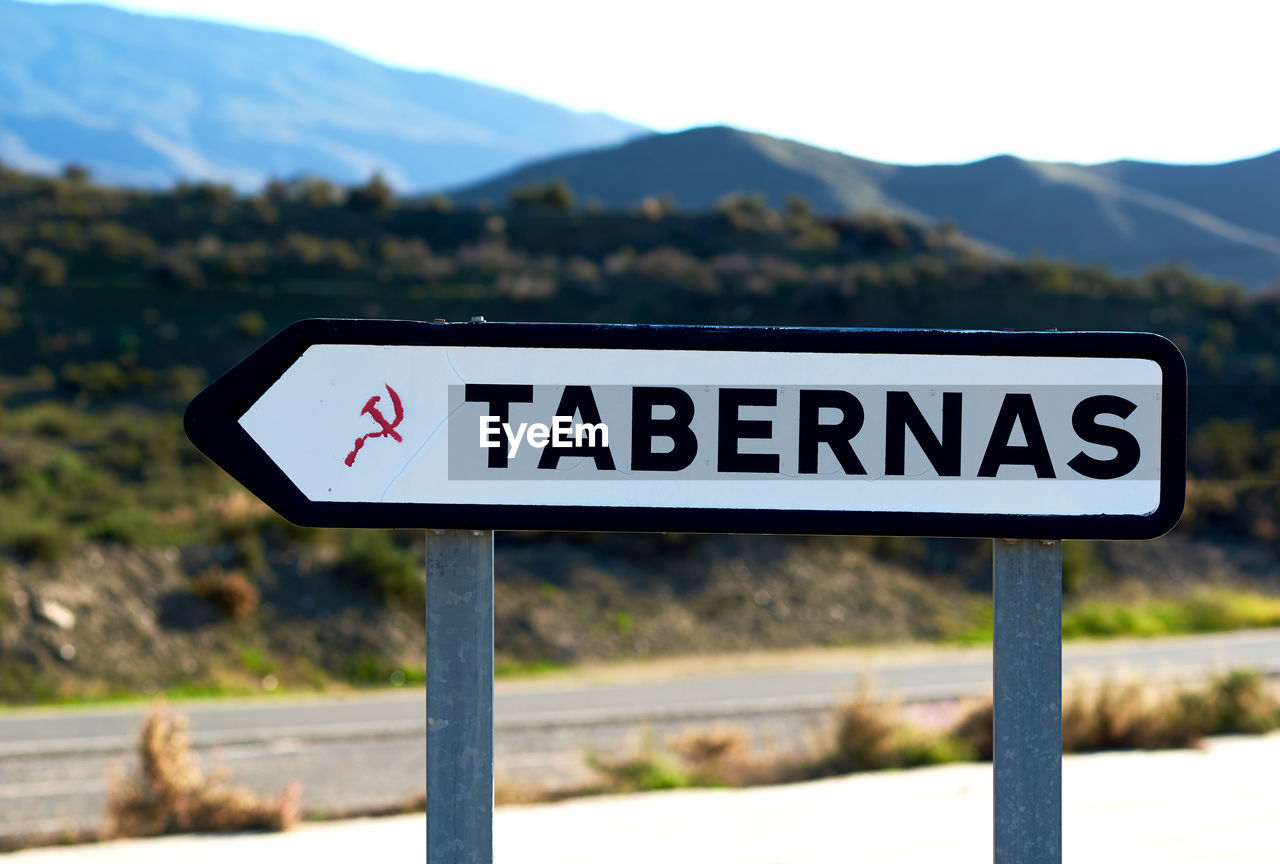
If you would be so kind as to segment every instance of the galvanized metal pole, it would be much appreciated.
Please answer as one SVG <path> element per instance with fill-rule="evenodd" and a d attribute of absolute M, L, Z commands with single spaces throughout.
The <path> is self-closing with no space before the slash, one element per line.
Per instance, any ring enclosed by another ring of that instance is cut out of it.
<path fill-rule="evenodd" d="M 426 610 L 427 800 L 427 864 L 492 864 L 493 772 L 493 531 L 433 530 L 426 535 Z"/>
<path fill-rule="evenodd" d="M 995 540 L 993 544 L 994 610 L 994 864 L 1059 864 L 1062 860 L 1061 780 L 1062 776 L 1061 591 L 1061 543 L 1047 540 Z"/>

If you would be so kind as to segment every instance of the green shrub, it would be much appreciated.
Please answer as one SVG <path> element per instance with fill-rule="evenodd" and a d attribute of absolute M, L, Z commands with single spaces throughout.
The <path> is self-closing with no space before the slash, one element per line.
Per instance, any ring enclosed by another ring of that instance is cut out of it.
<path fill-rule="evenodd" d="M 219 521 L 216 527 L 216 536 L 222 542 L 230 545 L 231 549 L 233 566 L 250 573 L 259 573 L 267 569 L 268 565 L 266 543 L 263 536 L 267 530 L 272 517 L 267 515 L 236 513 L 219 515 Z"/>
<path fill-rule="evenodd" d="M 266 328 L 266 320 L 258 310 L 246 310 L 236 315 L 233 320 L 233 326 L 239 332 L 247 336 L 256 337 L 262 334 Z"/>
<path fill-rule="evenodd" d="M 1195 595 L 1185 603 L 1187 627 L 1190 632 L 1214 632 L 1234 629 L 1275 627 L 1280 625 L 1280 598 L 1243 592 L 1220 591 Z"/>
<path fill-rule="evenodd" d="M 64 440 L 69 439 L 84 427 L 85 418 L 83 414 L 64 402 L 43 401 L 12 411 L 8 419 L 8 431 L 16 435 L 26 435 L 46 439 Z"/>
<path fill-rule="evenodd" d="M 274 675 L 277 671 L 277 666 L 274 660 L 261 648 L 252 646 L 242 646 L 239 651 L 239 658 L 240 666 L 247 672 L 255 677 L 260 678 L 270 675 Z"/>
<path fill-rule="evenodd" d="M 50 671 L 31 665 L 23 660 L 14 658 L 0 664 L 0 703 L 26 705 L 55 701 L 58 695 L 58 688 L 56 680 Z"/>
<path fill-rule="evenodd" d="M 75 390 L 94 396 L 109 396 L 121 393 L 130 387 L 130 375 L 115 361 L 106 360 L 82 364 L 66 364 L 61 371 L 60 378 Z"/>
<path fill-rule="evenodd" d="M 628 793 L 688 788 L 695 785 L 695 780 L 689 772 L 681 767 L 672 759 L 657 754 L 650 753 L 627 759 L 607 760 L 594 755 L 588 757 L 588 765 L 604 778 L 608 792 Z"/>
<path fill-rule="evenodd" d="M 53 252 L 39 248 L 31 248 L 26 252 L 19 269 L 18 278 L 20 282 L 41 287 L 59 286 L 65 281 L 67 274 L 67 266 L 63 259 Z"/>
<path fill-rule="evenodd" d="M 573 209 L 574 195 L 567 183 L 563 180 L 558 179 L 545 184 L 535 183 L 512 190 L 508 196 L 508 202 L 513 210 L 537 210 L 549 212 L 568 212 Z"/>
<path fill-rule="evenodd" d="M 1063 619 L 1063 637 L 1149 636 L 1227 631 L 1235 629 L 1280 626 L 1280 598 L 1248 592 L 1217 590 L 1201 592 L 1177 600 L 1160 600 L 1129 604 L 1100 601 L 1086 601 L 1066 610 Z"/>
<path fill-rule="evenodd" d="M 34 561 L 55 562 L 65 559 L 78 539 L 70 527 L 48 518 L 34 517 L 9 510 L 0 520 L 0 546 L 18 557 Z"/>
<path fill-rule="evenodd" d="M 1100 567 L 1095 545 L 1086 541 L 1065 541 L 1062 545 L 1062 567 L 1063 589 L 1065 593 L 1078 593 L 1088 588 L 1098 580 Z"/>
<path fill-rule="evenodd" d="M 385 531 L 354 531 L 347 534 L 341 550 L 338 566 L 340 573 L 355 585 L 376 590 L 388 601 L 396 602 L 416 610 L 424 608 L 426 600 L 425 575 L 421 557 L 413 551 L 396 544 L 391 534 Z"/>
<path fill-rule="evenodd" d="M 395 194 L 380 172 L 375 172 L 365 184 L 350 188 L 347 193 L 346 205 L 353 210 L 364 212 L 381 213 L 389 212 L 395 206 Z"/>
<path fill-rule="evenodd" d="M 1265 681 L 1259 672 L 1248 670 L 1235 670 L 1215 681 L 1210 691 L 1209 700 L 1214 712 L 1213 734 L 1249 733 L 1256 734 L 1270 731 L 1280 726 L 1280 707 L 1267 691 Z"/>
<path fill-rule="evenodd" d="M 426 674 L 424 667 L 408 666 L 393 663 L 382 657 L 370 654 L 361 654 L 348 659 L 343 670 L 346 680 L 356 685 L 384 686 L 388 685 L 399 686 L 405 685 L 420 686 L 425 684 Z"/>
<path fill-rule="evenodd" d="M 87 532 L 88 539 L 94 540 L 119 543 L 126 546 L 135 547 L 143 546 L 151 536 L 155 527 L 149 512 L 132 506 L 124 506 L 111 509 L 92 523 Z"/>
<path fill-rule="evenodd" d="M 1188 447 L 1191 466 L 1200 475 L 1205 475 L 1220 479 L 1232 479 L 1246 474 L 1250 471 L 1259 451 L 1258 433 L 1249 420 L 1231 420 L 1215 418 L 1202 426 L 1194 433 Z"/>
<path fill-rule="evenodd" d="M 260 530 L 249 530 L 238 533 L 233 541 L 234 561 L 237 566 L 249 572 L 260 573 L 268 569 L 267 550 L 266 545 Z"/>

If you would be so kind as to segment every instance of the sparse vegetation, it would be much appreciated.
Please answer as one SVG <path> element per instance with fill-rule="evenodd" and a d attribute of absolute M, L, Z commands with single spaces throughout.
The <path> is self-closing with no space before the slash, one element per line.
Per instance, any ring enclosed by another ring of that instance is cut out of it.
<path fill-rule="evenodd" d="M 265 801 L 247 788 L 228 785 L 226 778 L 204 775 L 190 747 L 186 719 L 158 701 L 146 718 L 140 734 L 138 755 L 140 763 L 137 776 L 125 779 L 113 775 L 109 783 L 105 838 L 140 837 L 174 833 L 241 831 L 245 830 L 278 831 L 293 827 L 300 819 L 299 786 L 289 786 L 276 801 Z"/>
<path fill-rule="evenodd" d="M 391 531 L 362 531 L 348 534 L 342 548 L 339 563 L 339 572 L 355 585 L 377 591 L 386 599 L 416 610 L 425 608 L 425 578 L 421 553 L 411 546 L 399 545 Z"/>
<path fill-rule="evenodd" d="M 829 752 L 804 769 L 806 775 L 846 774 L 862 771 L 917 767 L 972 759 L 976 754 L 968 744 L 954 735 L 923 730 L 902 722 L 894 705 L 875 702 L 865 697 L 847 702 L 838 708 L 835 737 Z"/>
<path fill-rule="evenodd" d="M 697 785 L 695 776 L 680 765 L 678 761 L 670 756 L 656 751 L 647 751 L 630 758 L 614 760 L 588 756 L 588 764 L 603 777 L 603 784 L 600 790 L 612 793 L 627 793 L 685 788 Z"/>
<path fill-rule="evenodd" d="M 218 692 L 250 687 L 225 629 L 263 629 L 263 650 L 279 669 L 280 687 L 387 679 L 421 648 L 420 536 L 295 529 L 272 516 L 188 445 L 179 414 L 196 390 L 285 325 L 303 316 L 647 322 L 1078 329 L 1155 329 L 1175 340 L 1189 359 L 1193 391 L 1190 454 L 1193 477 L 1184 527 L 1169 541 L 1262 555 L 1264 565 L 1234 568 L 1214 584 L 1232 592 L 1169 610 L 1197 593 L 1186 586 L 1127 594 L 1116 587 L 1145 575 L 1104 544 L 1067 546 L 1068 635 L 1183 632 L 1274 623 L 1275 566 L 1280 540 L 1280 406 L 1268 396 L 1280 372 L 1280 302 L 1168 268 L 1132 278 L 1058 262 L 996 260 L 977 250 L 955 231 L 868 214 L 830 218 L 797 199 L 778 210 L 751 194 L 730 196 L 716 213 L 688 213 L 666 198 L 629 213 L 580 207 L 564 183 L 530 188 L 499 209 L 395 198 L 380 177 L 346 190 L 318 177 L 271 183 L 254 196 L 206 182 L 155 192 L 101 187 L 85 171 L 38 178 L 0 167 L 0 550 L 16 585 L 39 579 L 90 579 L 81 563 L 103 549 L 110 567 L 173 549 L 185 574 L 236 570 L 260 594 L 256 612 L 244 592 L 195 585 L 223 614 L 211 621 L 168 592 L 159 627 L 164 637 L 200 633 L 220 641 L 226 651 L 191 673 L 177 649 L 169 669 L 155 669 L 144 637 L 135 646 L 146 676 L 91 671 L 92 646 L 72 665 L 33 645 L 27 655 L 41 669 L 39 698 L 10 675 L 0 685 L 3 700 L 100 697 L 141 685 Z M 982 601 L 989 567 L 981 542 L 851 539 L 830 543 L 874 557 L 877 570 L 840 583 L 849 600 L 822 586 L 859 566 L 816 541 L 753 539 L 719 565 L 721 538 L 526 537 L 508 537 L 499 564 L 498 661 L 503 669 L 532 669 L 611 657 L 900 639 L 983 638 Z M 313 639 L 283 632 L 323 616 L 346 622 Z"/>
<path fill-rule="evenodd" d="M 559 790 L 540 796 L 531 790 L 505 789 L 506 801 L 558 799 L 578 795 L 711 786 L 746 786 L 805 780 L 843 774 L 991 759 L 993 754 L 992 705 L 989 699 L 968 709 L 946 730 L 924 730 L 904 721 L 897 706 L 864 696 L 844 703 L 836 709 L 830 739 L 815 752 L 804 756 L 769 757 L 753 754 L 746 731 L 734 726 L 687 730 L 658 746 L 650 737 L 638 754 L 616 761 L 593 755 L 587 759 L 601 781 L 575 790 Z M 1162 691 L 1147 685 L 1111 682 L 1071 690 L 1063 704 L 1063 753 L 1196 747 L 1209 735 L 1238 733 L 1259 734 L 1280 728 L 1280 705 L 1259 673 L 1237 669 L 1200 687 Z"/>
<path fill-rule="evenodd" d="M 1280 598 L 1253 591 L 1203 588 L 1184 595 L 1163 599 L 1127 600 L 1081 599 L 1067 604 L 1063 611 L 1063 639 L 1118 637 L 1156 637 L 1276 627 L 1280 625 Z M 950 624 L 947 639 L 964 644 L 977 644 L 992 641 L 992 612 L 990 600 L 974 601 L 965 614 Z"/>
<path fill-rule="evenodd" d="M 567 182 L 558 179 L 545 184 L 537 183 L 515 189 L 509 194 L 509 204 L 513 210 L 528 210 L 558 213 L 570 212 L 573 208 L 575 197 Z"/>
<path fill-rule="evenodd" d="M 587 757 L 600 780 L 582 787 L 549 791 L 500 783 L 496 795 L 498 804 L 527 803 L 587 795 L 704 787 L 738 787 L 793 782 L 857 772 L 907 768 L 992 758 L 992 705 L 989 699 L 965 710 L 947 730 L 924 730 L 904 721 L 897 706 L 864 696 L 844 702 L 835 709 L 830 737 L 814 751 L 802 756 L 769 757 L 753 752 L 748 733 L 740 727 L 722 725 L 688 729 L 659 743 L 647 735 L 638 753 L 625 758 Z M 206 775 L 191 748 L 186 719 L 156 699 L 140 730 L 137 774 L 126 779 L 115 766 L 108 780 L 107 824 L 103 832 L 85 832 L 73 838 L 43 837 L 9 838 L 0 851 L 35 845 L 188 832 L 285 831 L 299 821 L 380 816 L 423 811 L 426 799 L 420 794 L 390 805 L 343 811 L 302 811 L 300 786 L 291 783 L 276 800 L 264 799 L 244 787 L 233 786 L 225 775 Z M 1198 687 L 1162 691 L 1134 683 L 1105 682 L 1099 686 L 1072 688 L 1063 706 L 1063 753 L 1196 747 L 1210 734 L 1263 734 L 1280 728 L 1280 705 L 1266 679 L 1255 671 L 1235 670 Z"/>
<path fill-rule="evenodd" d="M 1084 601 L 1064 615 L 1064 637 L 1133 635 L 1144 636 L 1185 634 L 1280 626 L 1280 598 L 1245 592 L 1223 591 L 1203 591 L 1178 600 L 1156 600 L 1134 603 Z"/>
<path fill-rule="evenodd" d="M 722 725 L 704 729 L 689 730 L 668 742 L 669 748 L 684 764 L 694 785 L 705 786 L 743 786 L 757 784 L 762 776 L 763 763 L 753 755 L 749 739 L 744 730 L 732 726 Z"/>
<path fill-rule="evenodd" d="M 257 608 L 260 596 L 257 588 L 239 571 L 226 572 L 218 568 L 214 568 L 199 575 L 195 581 L 194 592 L 205 599 L 224 615 L 236 621 L 246 618 Z"/>

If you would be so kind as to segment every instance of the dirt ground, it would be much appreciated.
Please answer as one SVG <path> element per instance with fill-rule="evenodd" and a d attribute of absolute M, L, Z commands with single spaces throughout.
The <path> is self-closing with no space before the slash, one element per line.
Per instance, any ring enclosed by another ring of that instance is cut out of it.
<path fill-rule="evenodd" d="M 495 627 L 498 668 L 504 672 L 635 659 L 934 641 L 966 629 L 989 601 L 989 542 L 756 536 L 502 534 L 497 538 Z M 221 565 L 229 550 L 212 547 L 135 549 L 95 542 L 57 563 L 0 563 L 0 702 L 25 703 L 63 699 L 95 699 L 172 689 L 226 693 L 406 682 L 423 669 L 425 644 L 422 613 L 388 601 L 345 578 L 321 551 L 298 543 L 267 550 L 266 567 L 252 578 L 261 600 L 249 615 L 231 618 L 197 590 L 198 575 Z M 1139 599 L 1213 586 L 1240 586 L 1280 593 L 1280 565 L 1269 548 L 1214 544 L 1175 534 L 1148 544 L 1099 544 L 1067 573 L 1088 596 Z"/>

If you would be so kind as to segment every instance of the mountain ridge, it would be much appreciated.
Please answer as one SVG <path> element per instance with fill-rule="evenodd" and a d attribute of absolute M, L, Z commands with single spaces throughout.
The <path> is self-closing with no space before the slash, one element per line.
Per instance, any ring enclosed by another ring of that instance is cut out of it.
<path fill-rule="evenodd" d="M 244 189 L 260 185 L 269 177 L 316 173 L 341 182 L 358 182 L 378 170 L 401 190 L 431 190 L 493 174 L 521 162 L 559 152 L 624 140 L 646 130 L 605 115 L 579 113 L 508 91 L 431 72 L 417 72 L 385 66 L 316 39 L 194 20 L 137 14 L 90 4 L 51 6 L 0 0 L 0 159 L 26 170 L 56 171 L 69 161 L 85 164 L 106 182 L 158 187 L 180 179 L 228 181 Z"/>
<path fill-rule="evenodd" d="M 820 214 L 873 210 L 934 223 L 952 222 L 973 239 L 1016 255 L 1040 255 L 1104 264 L 1129 273 L 1176 263 L 1258 289 L 1280 281 L 1280 151 L 1231 163 L 1185 166 L 1129 161 L 1091 165 L 1039 162 L 1003 155 L 961 164 L 910 166 L 876 162 L 787 140 L 717 125 L 652 136 L 527 164 L 487 180 L 451 190 L 460 203 L 498 202 L 517 187 L 562 178 L 582 197 L 609 207 L 634 207 L 645 197 L 670 195 L 679 206 L 708 210 L 726 195 L 737 192 L 759 193 L 774 207 L 792 196 L 802 197 Z"/>

